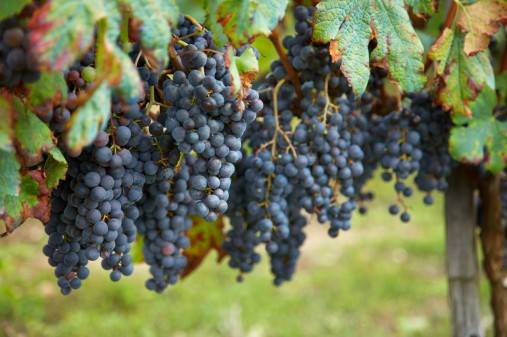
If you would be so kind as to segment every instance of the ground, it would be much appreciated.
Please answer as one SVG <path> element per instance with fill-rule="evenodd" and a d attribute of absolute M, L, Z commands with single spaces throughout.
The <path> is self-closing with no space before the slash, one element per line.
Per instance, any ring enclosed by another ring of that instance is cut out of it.
<path fill-rule="evenodd" d="M 137 266 L 135 275 L 113 284 L 97 264 L 82 289 L 66 297 L 60 295 L 50 268 L 41 252 L 44 236 L 40 223 L 31 222 L 0 243 L 0 336 L 11 337 L 88 337 L 93 336 L 158 337 L 213 336 L 236 337 L 317 337 L 334 336 L 347 337 L 450 336 L 444 261 L 443 199 L 438 196 L 436 205 L 428 208 L 422 204 L 420 194 L 410 198 L 413 222 L 404 224 L 387 214 L 387 206 L 393 198 L 391 187 L 375 180 L 372 187 L 380 193 L 366 216 L 356 216 L 351 230 L 334 239 L 327 238 L 325 227 L 315 224 L 308 228 L 309 235 L 294 280 L 278 288 L 272 285 L 266 259 L 240 284 L 235 282 L 236 273 L 224 263 L 217 265 L 214 260 L 216 256 L 209 256 L 203 266 L 185 280 L 163 294 L 154 294 L 144 289 L 148 271 L 144 265 Z M 487 307 L 487 289 L 483 281 L 481 287 L 484 323 L 488 328 L 491 324 L 491 317 Z"/>

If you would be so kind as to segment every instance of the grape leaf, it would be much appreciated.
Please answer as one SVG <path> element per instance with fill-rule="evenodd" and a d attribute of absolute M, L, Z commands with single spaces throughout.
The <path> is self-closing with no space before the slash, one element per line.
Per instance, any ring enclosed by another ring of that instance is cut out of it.
<path fill-rule="evenodd" d="M 213 40 L 217 46 L 222 47 L 226 45 L 228 41 L 228 37 L 225 34 L 223 28 L 219 22 L 218 17 L 218 8 L 220 4 L 220 1 L 214 0 L 208 0 L 206 3 L 206 12 L 207 14 L 205 20 L 205 24 L 208 29 L 213 33 Z"/>
<path fill-rule="evenodd" d="M 129 6 L 132 10 L 133 22 L 137 22 L 137 25 L 140 32 L 140 40 L 144 55 L 148 58 L 151 65 L 160 68 L 165 66 L 168 62 L 168 55 L 167 50 L 171 37 L 171 32 L 168 24 L 177 22 L 179 12 L 175 0 L 118 0 L 123 4 Z"/>
<path fill-rule="evenodd" d="M 189 275 L 200 265 L 211 250 L 216 250 L 218 254 L 217 261 L 218 263 L 226 256 L 226 252 L 222 248 L 222 243 L 224 239 L 223 229 L 224 227 L 223 217 L 220 217 L 216 222 L 209 222 L 197 217 L 193 217 L 193 227 L 186 233 L 191 243 L 190 247 L 184 250 L 183 255 L 187 257 L 187 266 L 183 271 L 181 277 L 183 279 Z"/>
<path fill-rule="evenodd" d="M 19 170 L 20 166 L 13 151 L 7 151 L 1 148 L 0 153 L 0 215 L 2 212 L 3 207 L 4 209 L 6 198 L 9 197 L 15 197 L 19 195 L 19 189 L 20 179 Z"/>
<path fill-rule="evenodd" d="M 117 58 L 121 68 L 121 77 L 119 83 L 113 89 L 120 94 L 128 103 L 142 96 L 144 91 L 142 83 L 137 70 L 130 58 L 123 50 L 116 46 L 113 46 L 112 55 Z"/>
<path fill-rule="evenodd" d="M 10 16 L 14 15 L 18 13 L 22 10 L 24 6 L 32 2 L 30 1 L 32 0 L 4 0 L 0 1 L 0 20 L 2 20 Z"/>
<path fill-rule="evenodd" d="M 209 16 L 206 23 L 215 22 L 220 24 L 224 30 L 218 29 L 218 34 L 225 34 L 234 46 L 238 47 L 243 44 L 249 42 L 257 35 L 269 35 L 271 31 L 275 28 L 279 20 L 283 18 L 288 2 L 287 0 L 209 0 L 207 9 Z M 210 28 L 214 33 L 218 25 L 212 25 Z"/>
<path fill-rule="evenodd" d="M 470 104 L 476 97 L 478 93 L 483 87 L 487 86 L 491 88 L 495 88 L 495 80 L 493 71 L 487 51 L 480 52 L 472 56 L 467 56 L 464 51 L 464 33 L 446 28 L 438 39 L 431 48 L 429 52 L 429 58 L 435 62 L 436 72 L 441 82 L 438 93 L 438 99 L 445 109 L 452 109 L 453 115 L 458 115 L 471 116 Z"/>
<path fill-rule="evenodd" d="M 51 192 L 45 184 L 45 176 L 41 169 L 35 169 L 24 173 L 21 179 L 19 196 L 7 196 L 4 203 L 6 212 L 0 215 L 0 220 L 4 221 L 6 232 L 0 234 L 0 236 L 4 236 L 10 233 L 28 218 L 33 217 L 38 219 L 45 223 L 49 221 L 50 214 Z"/>
<path fill-rule="evenodd" d="M 70 148 L 78 150 L 92 142 L 95 138 L 99 130 L 104 129 L 109 119 L 111 103 L 111 89 L 108 84 L 104 82 L 97 88 L 83 106 L 79 107 L 73 114 L 67 126 L 66 141 Z"/>
<path fill-rule="evenodd" d="M 52 137 L 52 133 L 46 124 L 41 121 L 41 120 L 25 107 L 19 99 L 14 99 L 14 105 L 17 115 L 15 129 L 16 138 L 24 150 L 30 155 L 42 155 L 42 153 L 46 152 L 54 146 Z"/>
<path fill-rule="evenodd" d="M 21 178 L 20 191 L 19 196 L 8 196 L 6 200 L 6 210 L 8 215 L 12 218 L 16 218 L 20 216 L 24 204 L 26 203 L 28 207 L 34 207 L 37 203 L 37 197 L 39 193 L 39 188 L 37 183 L 30 175 L 26 175 Z"/>
<path fill-rule="evenodd" d="M 466 122 L 462 120 L 461 125 L 452 127 L 450 138 L 450 153 L 456 160 L 474 163 L 476 164 L 484 162 L 487 169 L 493 172 L 498 172 L 503 169 L 507 161 L 507 122 L 497 120 L 493 113 L 493 110 L 496 104 L 496 95 L 493 89 L 486 87 L 470 105 L 472 112 L 472 117 Z"/>
<path fill-rule="evenodd" d="M 48 156 L 45 162 L 44 167 L 44 171 L 46 178 L 46 184 L 48 188 L 54 188 L 58 186 L 59 181 L 64 179 L 67 171 L 68 165 L 66 160 L 61 151 L 56 147 L 54 147 L 49 151 Z"/>
<path fill-rule="evenodd" d="M 405 3 L 411 7 L 413 11 L 416 15 L 430 15 L 434 14 L 438 5 L 438 0 L 405 0 Z"/>
<path fill-rule="evenodd" d="M 29 90 L 29 95 L 28 97 L 31 105 L 35 106 L 49 102 L 60 102 L 67 99 L 68 88 L 62 72 L 42 72 L 40 78 L 35 82 L 26 85 Z"/>
<path fill-rule="evenodd" d="M 47 67 L 54 70 L 62 70 L 67 68 L 87 50 L 92 44 L 94 38 L 95 24 L 99 19 L 105 17 L 105 13 L 103 0 L 89 0 L 85 1 L 77 0 L 54 0 L 47 3 L 36 10 L 28 25 L 30 31 L 30 44 L 33 52 L 37 55 L 40 62 Z"/>
<path fill-rule="evenodd" d="M 318 4 L 314 19 L 313 39 L 317 42 L 324 43 L 332 42 L 330 52 L 332 56 L 341 56 L 341 69 L 351 85 L 355 93 L 363 93 L 369 80 L 369 57 L 368 44 L 373 37 L 377 40 L 377 45 L 370 56 L 377 65 L 388 69 L 390 78 L 399 83 L 401 88 L 406 91 L 418 91 L 425 82 L 423 58 L 423 46 L 412 26 L 409 17 L 402 0 L 323 0 Z"/>
<path fill-rule="evenodd" d="M 241 87 L 241 80 L 239 72 L 237 66 L 236 61 L 236 57 L 234 54 L 234 49 L 230 45 L 227 49 L 225 55 L 224 53 L 224 58 L 225 64 L 229 69 L 230 75 L 232 79 L 232 84 L 233 92 L 236 94 L 240 91 Z"/>
<path fill-rule="evenodd" d="M 473 55 L 488 48 L 491 36 L 497 32 L 501 24 L 507 24 L 507 2 L 499 0 L 480 0 L 468 6 L 461 6 L 456 19 L 457 25 L 466 33 L 464 45 L 464 50 L 467 55 Z"/>
<path fill-rule="evenodd" d="M 0 92 L 0 120 L 2 121 L 0 124 L 0 215 L 5 205 L 6 196 L 17 196 L 19 193 L 20 178 L 19 171 L 20 166 L 17 160 L 14 145 L 12 141 L 13 136 L 13 130 L 12 125 L 15 112 L 13 104 L 13 96 L 6 92 Z"/>

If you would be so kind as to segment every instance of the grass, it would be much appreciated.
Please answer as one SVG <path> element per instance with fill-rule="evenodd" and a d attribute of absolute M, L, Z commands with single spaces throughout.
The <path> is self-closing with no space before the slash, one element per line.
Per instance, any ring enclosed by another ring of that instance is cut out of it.
<path fill-rule="evenodd" d="M 295 279 L 279 288 L 273 287 L 266 259 L 240 285 L 234 281 L 236 274 L 224 263 L 218 266 L 214 260 L 215 256 L 209 256 L 202 267 L 184 281 L 160 295 L 146 291 L 143 284 L 149 273 L 144 265 L 138 266 L 135 275 L 116 283 L 110 282 L 106 273 L 96 265 L 82 289 L 67 297 L 60 296 L 51 271 L 40 251 L 44 239 L 41 226 L 35 222 L 25 225 L 10 238 L 3 241 L 0 251 L 0 336 L 68 337 L 113 336 L 159 337 L 210 336 L 242 337 L 357 336 L 389 337 L 408 336 L 450 336 L 444 261 L 444 236 L 442 200 L 438 198 L 436 205 L 430 208 L 423 206 L 418 195 L 411 198 L 412 222 L 407 225 L 388 215 L 386 209 L 392 197 L 391 188 L 378 181 L 373 181 L 373 189 L 381 192 L 366 216 L 356 216 L 352 230 L 333 240 L 328 238 L 325 227 L 314 225 L 308 227 L 309 238 L 305 244 Z M 484 301 L 484 316 L 486 323 L 490 320 L 487 308 L 487 289 L 483 283 L 481 290 Z"/>

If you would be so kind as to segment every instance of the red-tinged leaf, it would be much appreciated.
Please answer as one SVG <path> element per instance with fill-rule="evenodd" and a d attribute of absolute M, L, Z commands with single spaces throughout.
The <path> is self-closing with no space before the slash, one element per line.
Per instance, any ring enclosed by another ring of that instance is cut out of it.
<path fill-rule="evenodd" d="M 495 83 L 493 70 L 487 51 L 480 52 L 475 55 L 471 56 L 466 55 L 464 51 L 464 33 L 446 28 L 438 39 L 431 48 L 429 52 L 429 58 L 434 61 L 438 84 L 438 101 L 445 109 L 452 109 L 452 114 L 458 116 L 471 116 L 472 112 L 469 105 L 475 100 L 480 90 L 486 86 L 490 88 L 495 88 Z"/>
<path fill-rule="evenodd" d="M 467 55 L 473 55 L 488 48 L 491 36 L 497 32 L 501 24 L 507 24 L 507 3 L 502 0 L 481 0 L 467 6 L 461 6 L 457 15 L 456 22 L 459 27 L 466 33 L 465 37 L 464 50 Z"/>
<path fill-rule="evenodd" d="M 333 63 L 335 63 L 339 61 L 341 57 L 341 54 L 339 49 L 338 42 L 334 39 L 330 41 L 329 48 L 329 53 L 331 57 Z"/>
<path fill-rule="evenodd" d="M 224 227 L 223 217 L 220 217 L 216 222 L 208 222 L 196 217 L 193 220 L 193 226 L 187 233 L 191 243 L 190 247 L 184 250 L 184 255 L 187 259 L 187 265 L 181 276 L 183 279 L 192 273 L 203 261 L 206 256 L 214 249 L 217 253 L 217 262 L 220 262 L 227 254 L 222 248 L 222 243 L 224 239 L 223 229 Z"/>
<path fill-rule="evenodd" d="M 18 156 L 25 166 L 33 166 L 39 163 L 43 160 L 43 154 L 47 152 L 55 146 L 51 131 L 46 124 L 42 122 L 39 118 L 26 108 L 20 100 L 16 98 L 13 101 L 13 105 L 16 113 L 15 132 L 16 140 L 19 145 L 18 150 Z"/>
<path fill-rule="evenodd" d="M 49 102 L 51 103 L 58 104 L 67 99 L 68 88 L 62 72 L 42 72 L 40 78 L 35 82 L 26 85 L 29 91 L 28 98 L 31 106 L 38 106 Z"/>
<path fill-rule="evenodd" d="M 51 194 L 51 190 L 47 188 L 43 171 L 40 169 L 36 169 L 24 173 L 21 179 L 19 196 L 8 196 L 5 201 L 5 206 L 3 214 L 0 208 L 0 221 L 4 221 L 3 222 L 7 232 L 0 233 L 0 237 L 8 235 L 20 225 L 28 218 L 35 218 L 40 220 L 45 223 L 49 221 L 50 216 Z"/>
<path fill-rule="evenodd" d="M 37 59 L 41 62 L 42 66 L 55 70 L 62 70 L 67 68 L 87 50 L 91 47 L 94 38 L 95 24 L 99 19 L 105 17 L 105 13 L 103 0 L 89 0 L 85 1 L 77 0 L 52 0 L 36 10 L 31 19 L 28 25 L 30 30 L 30 43 L 32 51 L 37 55 Z"/>

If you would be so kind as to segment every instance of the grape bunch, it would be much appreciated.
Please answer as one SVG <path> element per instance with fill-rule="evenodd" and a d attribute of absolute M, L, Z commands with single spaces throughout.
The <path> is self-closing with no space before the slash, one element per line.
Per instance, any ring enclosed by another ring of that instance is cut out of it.
<path fill-rule="evenodd" d="M 189 192 L 192 199 L 192 212 L 209 221 L 214 221 L 227 210 L 232 175 L 235 171 L 235 164 L 242 159 L 242 137 L 248 125 L 255 120 L 257 112 L 264 106 L 256 91 L 251 89 L 243 91 L 238 98 L 232 87 L 231 75 L 225 64 L 222 50 L 216 50 L 210 33 L 206 31 L 199 32 L 200 27 L 182 18 L 175 34 L 191 35 L 191 37 L 183 39 L 184 47 L 177 45 L 176 52 L 183 66 L 183 70 L 176 70 L 163 82 L 164 102 L 171 106 L 161 113 L 155 127 L 159 133 L 169 135 L 172 142 L 184 156 L 185 165 L 189 167 Z"/>
<path fill-rule="evenodd" d="M 143 196 L 142 190 L 146 179 L 149 161 L 143 162 L 143 148 L 139 146 L 140 129 L 129 128 L 130 121 L 125 119 L 121 121 L 111 119 L 108 132 L 101 131 L 92 145 L 84 149 L 78 158 L 69 161 L 69 176 L 53 193 L 51 218 L 45 229 L 49 237 L 48 243 L 44 248 L 44 253 L 48 258 L 50 265 L 54 266 L 59 285 L 63 294 L 68 294 L 73 289 L 78 289 L 89 274 L 87 263 L 102 258 L 102 268 L 110 271 L 110 280 L 117 281 L 124 275 L 131 275 L 133 271 L 132 259 L 130 255 L 130 245 L 136 239 L 137 229 L 135 223 L 140 214 L 136 204 Z"/>
<path fill-rule="evenodd" d="M 281 62 L 276 60 L 271 66 L 271 71 L 258 86 L 264 105 L 261 117 L 254 121 L 244 137 L 251 150 L 238 165 L 239 173 L 233 182 L 231 207 L 227 214 L 230 218 L 232 227 L 228 232 L 224 247 L 230 256 L 229 265 L 239 270 L 241 280 L 243 273 L 249 272 L 260 259 L 255 247 L 263 243 L 271 259 L 271 268 L 277 285 L 292 278 L 301 245 L 305 240 L 304 227 L 307 221 L 302 215 L 303 211 L 315 215 L 320 223 L 329 223 L 329 236 L 336 237 L 340 231 L 349 229 L 356 196 L 355 181 L 364 174 L 362 147 L 367 120 L 358 111 L 351 91 L 339 70 L 339 64 L 332 62 L 326 47 L 312 44 L 311 8 L 299 6 L 295 9 L 297 35 L 284 39 L 284 45 L 288 50 L 288 57 L 301 82 L 302 97 L 298 97 L 296 90 Z"/>
<path fill-rule="evenodd" d="M 422 156 L 419 169 L 415 178 L 415 183 L 420 190 L 426 192 L 424 199 L 425 204 L 430 205 L 434 202 L 431 193 L 433 190 L 444 191 L 448 188 L 447 179 L 455 163 L 452 159 L 448 149 L 449 147 L 449 135 L 451 127 L 451 121 L 449 116 L 449 112 L 434 104 L 431 95 L 425 92 L 419 93 L 410 95 L 411 101 L 410 110 L 417 120 L 416 129 L 419 133 L 421 138 L 421 144 Z"/>

